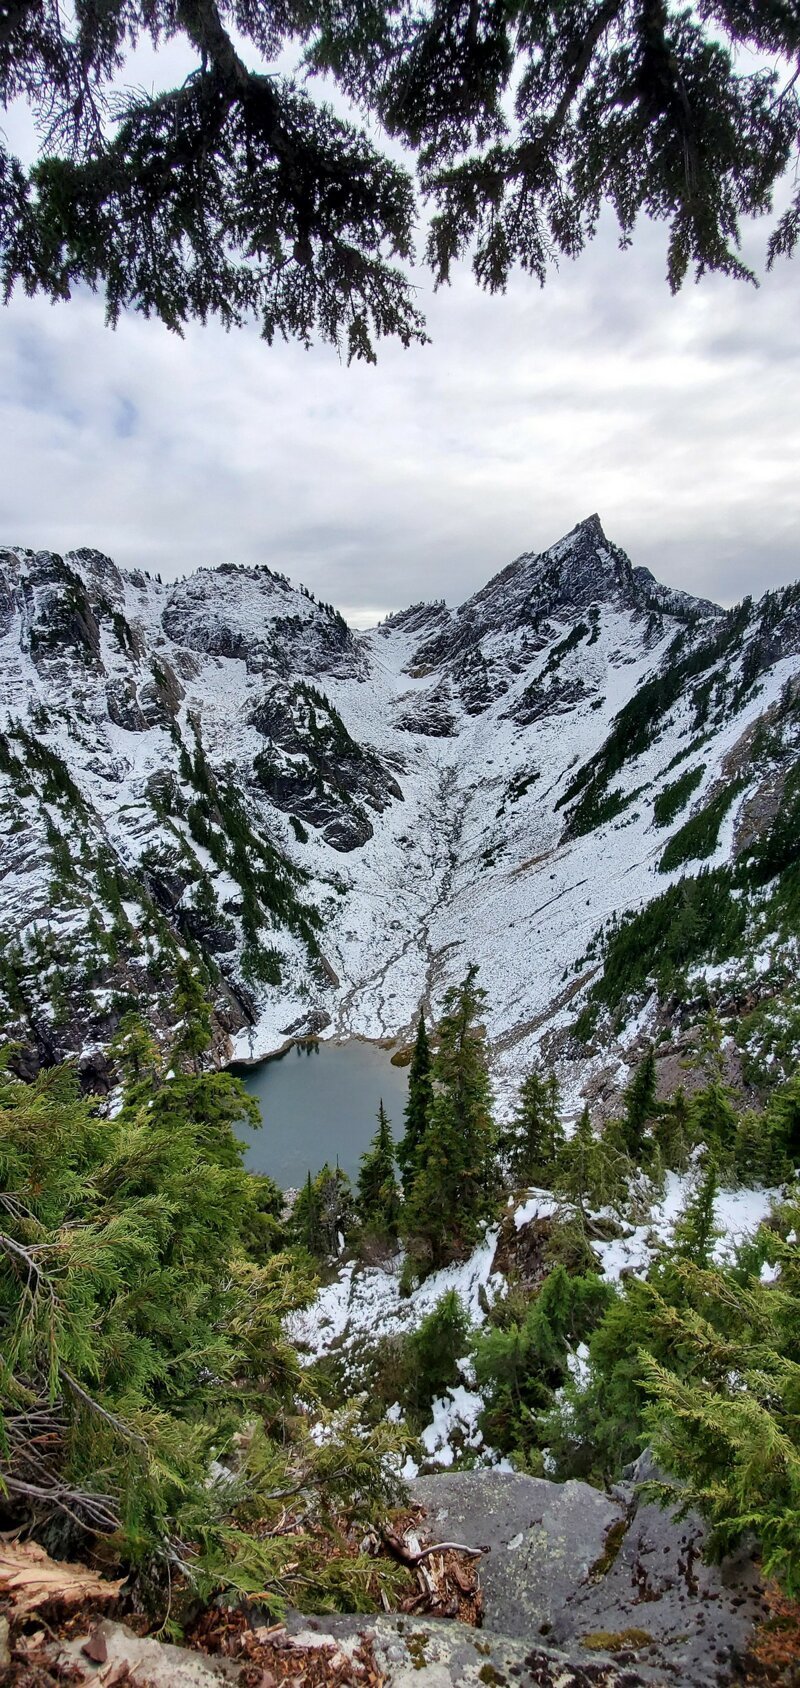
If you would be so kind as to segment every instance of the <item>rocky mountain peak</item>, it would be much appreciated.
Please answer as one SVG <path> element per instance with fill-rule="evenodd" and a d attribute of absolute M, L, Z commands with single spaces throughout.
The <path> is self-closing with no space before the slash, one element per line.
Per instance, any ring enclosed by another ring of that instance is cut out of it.
<path fill-rule="evenodd" d="M 165 584 L 140 570 L 119 569 L 99 552 L 0 551 L 0 863 L 5 899 L 0 915 L 0 999 L 7 1025 L 41 1056 L 104 1045 L 115 1029 L 119 1002 L 134 997 L 167 1016 L 173 964 L 192 944 L 223 1030 L 260 1052 L 278 1046 L 288 1025 L 335 1023 L 338 1035 L 394 1036 L 475 957 L 493 1001 L 492 1037 L 517 1037 L 507 1061 L 533 1058 L 565 992 L 575 1016 L 603 961 L 600 946 L 624 913 L 673 894 L 672 873 L 697 861 L 716 870 L 773 823 L 800 746 L 800 586 L 726 613 L 635 569 L 592 514 L 544 553 L 525 553 L 459 608 L 419 603 L 365 633 L 354 633 L 335 609 L 275 571 L 225 566 Z M 732 901 L 731 930 L 745 918 Z"/>
<path fill-rule="evenodd" d="M 612 603 L 631 608 L 635 597 L 632 567 L 625 553 L 607 539 L 596 512 L 578 524 L 544 553 L 524 553 L 492 580 L 469 603 L 476 606 L 505 606 L 504 620 L 511 614 L 515 621 L 536 619 L 559 610 L 582 609 L 593 603 Z"/>

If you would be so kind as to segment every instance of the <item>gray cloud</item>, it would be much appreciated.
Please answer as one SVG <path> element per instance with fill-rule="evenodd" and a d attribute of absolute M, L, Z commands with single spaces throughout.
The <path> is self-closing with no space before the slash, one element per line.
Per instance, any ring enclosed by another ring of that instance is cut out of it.
<path fill-rule="evenodd" d="M 88 543 L 170 578 L 201 564 L 269 562 L 354 614 L 377 614 L 427 596 L 460 601 L 518 552 L 546 547 L 589 511 L 599 510 L 609 535 L 663 580 L 727 601 L 797 575 L 798 464 L 800 456 L 796 377 L 800 332 L 791 266 L 776 270 L 758 291 L 713 277 L 671 299 L 664 281 L 664 231 L 645 228 L 631 252 L 621 253 L 606 226 L 591 251 L 553 276 L 544 291 L 520 276 L 504 298 L 488 299 L 465 274 L 438 296 L 423 275 L 419 287 L 434 344 L 405 352 L 395 344 L 380 348 L 377 368 L 344 367 L 329 347 L 265 346 L 255 331 L 231 335 L 194 326 L 182 342 L 154 324 L 127 317 L 114 334 L 104 327 L 102 302 L 82 293 L 63 307 L 16 297 L 0 317 L 0 422 L 5 445 L 0 507 L 0 540 L 61 549 Z"/>

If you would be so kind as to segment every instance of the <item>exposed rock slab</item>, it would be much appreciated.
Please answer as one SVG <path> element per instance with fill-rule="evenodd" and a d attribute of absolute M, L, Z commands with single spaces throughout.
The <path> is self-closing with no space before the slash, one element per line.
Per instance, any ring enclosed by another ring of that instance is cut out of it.
<path fill-rule="evenodd" d="M 610 1530 L 625 1521 L 625 1506 L 581 1482 L 560 1484 L 522 1475 L 474 1471 L 422 1478 L 414 1486 L 414 1497 L 428 1509 L 435 1533 L 445 1531 L 447 1539 L 485 1547 L 488 1551 L 481 1568 L 486 1629 L 514 1637 L 533 1638 L 552 1633 L 571 1596 L 587 1582 L 596 1563 L 603 1558 Z"/>
<path fill-rule="evenodd" d="M 309 1632 L 307 1619 L 297 1619 L 298 1639 L 307 1639 L 311 1632 L 319 1642 L 331 1637 L 343 1645 L 360 1631 L 372 1644 L 375 1660 L 387 1688 L 479 1688 L 487 1683 L 492 1688 L 572 1688 L 640 1688 L 663 1679 L 641 1674 L 621 1660 L 600 1654 L 578 1660 L 538 1639 L 531 1641 L 474 1630 L 454 1622 L 382 1616 L 370 1619 L 343 1617 L 325 1618 Z"/>
<path fill-rule="evenodd" d="M 642 1502 L 635 1484 L 618 1486 L 611 1498 L 578 1481 L 561 1485 L 526 1476 L 477 1471 L 428 1477 L 414 1484 L 415 1498 L 424 1504 L 437 1531 L 446 1527 L 448 1538 L 489 1549 L 482 1566 L 486 1632 L 546 1642 L 567 1654 L 574 1666 L 610 1655 L 638 1673 L 635 1680 L 709 1688 L 729 1681 L 736 1659 L 744 1652 L 753 1624 L 766 1614 L 756 1567 L 745 1552 L 712 1566 L 703 1563 L 704 1525 L 694 1514 L 680 1521 L 656 1504 Z"/>
<path fill-rule="evenodd" d="M 283 1659 L 291 1665 L 296 1649 L 296 1670 L 287 1680 L 300 1683 L 310 1659 L 330 1670 L 330 1680 L 357 1688 L 369 1679 L 362 1663 L 365 1645 L 385 1688 L 478 1688 L 482 1685 L 520 1684 L 520 1688 L 640 1688 L 646 1679 L 620 1661 L 602 1655 L 578 1663 L 562 1651 L 542 1643 L 484 1634 L 459 1624 L 385 1616 L 373 1618 L 339 1616 L 315 1620 L 297 1614 L 289 1618 Z M 75 1636 L 60 1650 L 58 1665 L 75 1671 L 74 1682 L 84 1684 L 125 1682 L 129 1688 L 219 1688 L 220 1684 L 251 1684 L 254 1668 L 219 1656 L 211 1657 L 149 1638 L 140 1638 L 124 1625 L 106 1619 L 87 1636 Z M 265 1670 L 266 1682 L 276 1683 L 273 1672 Z M 316 1668 L 312 1680 L 322 1680 Z"/>
<path fill-rule="evenodd" d="M 106 1619 L 94 1629 L 88 1643 L 85 1634 L 74 1637 L 60 1650 L 59 1665 L 74 1668 L 79 1682 L 124 1680 L 132 1688 L 218 1688 L 221 1683 L 238 1683 L 242 1672 L 235 1664 L 222 1658 L 211 1658 L 188 1649 L 161 1642 L 152 1637 L 140 1637 L 121 1623 Z"/>

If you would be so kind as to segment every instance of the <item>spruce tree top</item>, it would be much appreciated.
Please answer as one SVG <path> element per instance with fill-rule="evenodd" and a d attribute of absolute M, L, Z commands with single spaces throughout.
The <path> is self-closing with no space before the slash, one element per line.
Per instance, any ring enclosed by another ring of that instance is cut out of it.
<path fill-rule="evenodd" d="M 407 0 L 310 4 L 302 0 L 85 0 L 71 9 L 54 0 L 6 0 L 0 11 L 0 102 L 27 101 L 39 131 L 40 158 L 30 172 L 0 144 L 0 228 L 5 286 L 65 299 L 79 282 L 105 291 L 111 321 L 130 306 L 175 328 L 216 314 L 229 327 L 255 317 L 266 338 L 321 336 L 341 344 L 349 357 L 373 357 L 375 338 L 395 334 L 407 345 L 424 334 L 408 275 L 419 190 L 433 205 L 426 257 L 438 281 L 448 279 L 454 261 L 469 255 L 479 284 L 500 291 L 517 265 L 544 282 L 550 261 L 577 254 L 594 234 L 603 204 L 613 206 L 625 244 L 643 213 L 668 225 L 668 283 L 675 290 L 690 270 L 748 275 L 737 250 L 741 220 L 771 212 L 773 189 L 798 153 L 798 96 L 791 70 L 800 52 L 800 14 L 789 0 L 707 0 L 692 8 L 665 0 L 432 0 L 422 8 Z M 178 39 L 194 58 L 194 70 L 176 87 L 151 93 L 127 85 L 126 58 L 145 34 L 158 51 Z M 277 68 L 289 50 L 300 56 L 298 72 L 323 73 L 350 103 L 350 116 L 338 116 L 309 83 Z M 769 258 L 793 251 L 800 234 L 800 192 L 771 231 Z M 381 150 L 372 135 L 402 143 L 407 164 Z"/>
<path fill-rule="evenodd" d="M 420 1012 L 415 1043 L 409 1070 L 409 1087 L 404 1113 L 405 1131 L 397 1150 L 398 1161 L 403 1174 L 404 1183 L 407 1187 L 416 1168 L 418 1152 L 427 1128 L 432 1098 L 431 1059 L 424 1015 Z"/>

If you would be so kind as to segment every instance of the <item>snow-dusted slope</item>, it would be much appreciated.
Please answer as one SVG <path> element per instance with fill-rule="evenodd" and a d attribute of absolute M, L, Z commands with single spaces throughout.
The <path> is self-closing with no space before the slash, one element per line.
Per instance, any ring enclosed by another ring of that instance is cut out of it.
<path fill-rule="evenodd" d="M 601 960 L 586 953 L 602 923 L 651 901 L 698 862 L 658 871 L 667 840 L 721 791 L 734 791 L 705 864 L 713 867 L 772 821 L 796 750 L 791 686 L 800 671 L 799 595 L 792 589 L 731 613 L 660 586 L 607 540 L 594 516 L 543 555 L 523 555 L 458 610 L 419 604 L 366 635 L 353 635 L 336 612 L 267 570 L 205 569 L 169 588 L 85 550 L 63 559 L 13 550 L 0 554 L 0 847 L 3 867 L 1 984 L 7 1021 L 39 1055 L 104 1043 L 126 1005 L 143 1001 L 164 1017 L 182 954 L 217 1005 L 217 1025 L 241 1055 L 258 1056 L 309 1025 L 339 1036 L 407 1036 L 421 1001 L 434 1010 L 444 988 L 475 961 L 488 996 L 487 1023 L 500 1087 L 542 1043 L 573 1021 Z M 689 770 L 695 783 L 682 806 L 658 825 L 653 802 Z"/>

